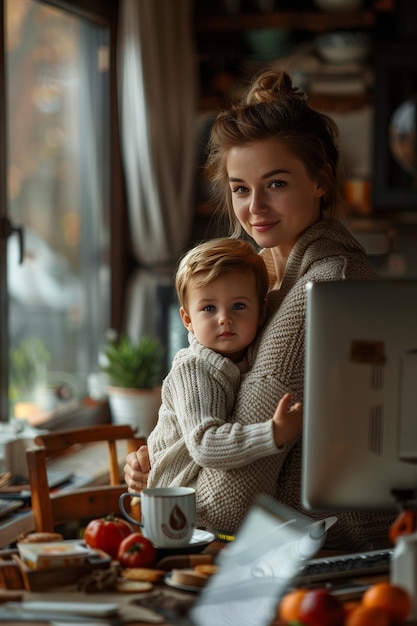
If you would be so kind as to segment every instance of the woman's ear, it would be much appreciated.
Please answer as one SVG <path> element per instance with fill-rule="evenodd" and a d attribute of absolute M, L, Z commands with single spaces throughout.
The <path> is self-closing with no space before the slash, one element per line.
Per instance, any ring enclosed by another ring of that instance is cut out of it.
<path fill-rule="evenodd" d="M 267 313 L 267 299 L 265 299 L 261 308 L 260 308 L 258 324 L 258 327 L 261 327 L 264 323 L 266 321 Z"/>
<path fill-rule="evenodd" d="M 316 182 L 316 186 L 315 197 L 319 198 L 323 197 L 326 193 L 328 189 L 328 185 L 326 184 L 333 176 L 332 168 L 329 163 L 326 163 L 323 168 L 323 169 L 319 178 Z"/>
<path fill-rule="evenodd" d="M 324 196 L 327 190 L 326 187 L 318 183 L 317 182 L 316 189 L 315 194 L 314 194 L 316 198 L 320 198 Z"/>
<path fill-rule="evenodd" d="M 179 311 L 183 323 L 185 327 L 189 332 L 193 332 L 192 324 L 191 319 L 189 315 L 185 310 L 183 307 L 180 307 Z"/>

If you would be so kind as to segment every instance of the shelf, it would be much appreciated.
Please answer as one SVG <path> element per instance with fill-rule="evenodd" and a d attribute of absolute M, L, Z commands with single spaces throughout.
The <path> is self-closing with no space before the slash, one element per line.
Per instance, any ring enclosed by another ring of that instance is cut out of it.
<path fill-rule="evenodd" d="M 351 111 L 359 110 L 372 103 L 372 97 L 368 94 L 349 95 L 349 94 L 338 95 L 322 94 L 308 94 L 309 102 L 312 107 L 318 110 L 325 111 L 328 113 L 345 113 Z M 199 99 L 199 111 L 211 111 L 215 112 L 228 107 L 230 103 L 225 96 L 206 96 Z"/>
<path fill-rule="evenodd" d="M 372 28 L 376 21 L 376 14 L 372 11 L 333 13 L 328 13 L 297 11 L 282 11 L 277 13 L 267 14 L 214 15 L 195 15 L 195 26 L 197 33 L 212 32 L 233 32 L 249 30 L 279 28 L 317 32 L 323 32 L 334 29 Z"/>
<path fill-rule="evenodd" d="M 311 106 L 317 110 L 324 111 L 327 113 L 345 113 L 351 111 L 359 110 L 372 103 L 372 97 L 367 94 L 351 95 L 347 94 L 339 95 L 317 94 L 309 94 L 308 99 Z"/>
<path fill-rule="evenodd" d="M 247 53 L 244 40 L 238 38 L 248 30 L 279 29 L 309 32 L 313 35 L 339 29 L 367 29 L 371 31 L 376 27 L 378 16 L 381 10 L 387 11 L 387 7 L 380 4 L 373 4 L 374 9 L 337 13 L 329 13 L 317 11 L 291 10 L 282 10 L 267 14 L 256 13 L 218 14 L 195 12 L 195 27 L 199 46 L 198 61 L 202 69 L 202 91 L 198 109 L 204 111 L 217 110 L 228 106 L 236 94 L 228 94 L 228 84 L 223 88 L 215 84 L 217 75 L 225 75 L 223 82 L 236 80 L 238 84 L 240 76 L 235 70 L 237 58 L 244 60 Z M 315 94 L 310 96 L 310 100 L 316 108 L 328 111 L 341 112 L 360 109 L 369 102 L 369 95 L 329 95 Z M 249 67 L 243 77 L 245 84 L 247 76 L 252 71 Z M 233 45 L 229 43 L 228 39 L 236 41 Z M 226 64 L 230 60 L 230 69 Z M 258 66 L 263 65 L 260 60 Z"/>

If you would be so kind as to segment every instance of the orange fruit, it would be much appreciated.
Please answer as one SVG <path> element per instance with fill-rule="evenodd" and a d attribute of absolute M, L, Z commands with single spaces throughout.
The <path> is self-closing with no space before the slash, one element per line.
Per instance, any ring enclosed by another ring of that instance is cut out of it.
<path fill-rule="evenodd" d="M 349 616 L 352 611 L 360 606 L 360 601 L 351 600 L 343 603 L 343 607 L 345 618 L 346 620 L 348 616 Z"/>
<path fill-rule="evenodd" d="M 409 615 L 411 607 L 411 597 L 407 590 L 400 586 L 389 582 L 381 582 L 373 585 L 366 590 L 362 597 L 362 605 L 366 607 L 379 608 L 387 612 L 393 624 L 402 624 Z"/>
<path fill-rule="evenodd" d="M 304 588 L 300 588 L 289 592 L 283 596 L 280 602 L 278 609 L 278 617 L 282 619 L 287 622 L 295 621 L 299 620 L 299 607 L 302 600 L 306 594 L 308 590 Z"/>
<path fill-rule="evenodd" d="M 358 606 L 351 611 L 350 611 L 345 620 L 345 626 L 390 626 L 391 621 L 389 614 L 384 610 L 376 607 Z"/>

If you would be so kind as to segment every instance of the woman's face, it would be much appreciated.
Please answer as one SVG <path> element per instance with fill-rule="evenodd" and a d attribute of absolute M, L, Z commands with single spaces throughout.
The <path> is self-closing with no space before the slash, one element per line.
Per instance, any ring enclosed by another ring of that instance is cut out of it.
<path fill-rule="evenodd" d="M 286 145 L 280 140 L 273 138 L 230 149 L 226 163 L 234 213 L 244 229 L 262 248 L 271 248 L 278 247 L 283 254 L 288 254 L 303 231 L 318 219 L 320 214 L 320 199 L 326 190 L 308 176 L 303 162 L 287 149 Z"/>

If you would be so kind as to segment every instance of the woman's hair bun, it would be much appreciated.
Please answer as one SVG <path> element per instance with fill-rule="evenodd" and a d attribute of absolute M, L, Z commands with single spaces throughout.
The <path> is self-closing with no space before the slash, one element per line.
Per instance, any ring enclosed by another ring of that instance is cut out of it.
<path fill-rule="evenodd" d="M 299 100 L 306 100 L 308 96 L 299 88 L 294 86 L 291 78 L 286 72 L 270 70 L 262 72 L 257 79 L 255 79 L 246 97 L 246 103 L 252 105 L 262 103 L 272 104 L 286 98 L 291 98 Z"/>

